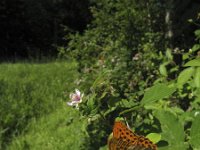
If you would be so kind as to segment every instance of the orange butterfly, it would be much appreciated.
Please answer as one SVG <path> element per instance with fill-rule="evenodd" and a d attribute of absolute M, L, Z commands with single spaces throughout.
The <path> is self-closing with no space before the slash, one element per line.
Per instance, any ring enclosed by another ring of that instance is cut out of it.
<path fill-rule="evenodd" d="M 109 150 L 157 150 L 157 146 L 150 141 L 149 139 L 144 137 L 145 136 L 140 136 L 132 132 L 125 124 L 120 121 L 116 121 L 113 128 L 113 136 L 108 142 Z"/>

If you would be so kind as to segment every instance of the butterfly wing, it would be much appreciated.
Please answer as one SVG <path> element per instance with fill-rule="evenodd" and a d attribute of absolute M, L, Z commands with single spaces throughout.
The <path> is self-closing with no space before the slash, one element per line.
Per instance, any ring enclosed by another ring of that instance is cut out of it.
<path fill-rule="evenodd" d="M 137 146 L 138 145 L 142 147 L 143 147 L 147 148 L 144 150 L 157 150 L 157 147 L 154 143 L 153 145 L 153 142 L 151 141 L 147 138 L 143 136 L 140 136 L 138 140 Z"/>
<path fill-rule="evenodd" d="M 157 150 L 156 144 L 155 146 L 149 139 L 148 139 L 142 136 L 139 136 L 131 131 L 132 130 L 128 129 L 126 125 L 119 121 L 116 121 L 113 128 L 113 137 L 109 140 L 108 144 L 109 146 L 109 150 Z"/>
<path fill-rule="evenodd" d="M 130 130 L 121 122 L 117 121 L 119 122 L 115 122 L 113 129 L 113 137 L 109 140 L 108 144 L 109 146 L 109 150 L 127 150 L 128 146 L 129 147 L 131 148 L 128 150 L 132 150 L 134 147 L 133 145 L 137 143 L 137 139 L 138 139 L 137 135 L 135 134 Z M 132 144 L 132 148 L 131 146 Z"/>

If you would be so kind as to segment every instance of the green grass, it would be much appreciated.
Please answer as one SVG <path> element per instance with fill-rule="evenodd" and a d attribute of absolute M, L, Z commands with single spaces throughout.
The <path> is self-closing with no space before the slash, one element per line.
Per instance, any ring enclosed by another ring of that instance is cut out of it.
<path fill-rule="evenodd" d="M 56 62 L 49 63 L 39 64 L 30 63 L 17 63 L 13 64 L 9 63 L 0 64 L 0 115 L 1 113 L 0 121 L 0 149 L 22 149 L 78 149 L 82 138 L 79 118 L 76 110 L 66 106 L 66 101 L 69 96 L 65 97 L 63 92 L 65 91 L 68 95 L 70 91 L 74 90 L 75 86 L 73 81 L 77 78 L 76 63 Z M 73 148 L 72 143 L 75 143 Z"/>
<path fill-rule="evenodd" d="M 10 150 L 29 150 L 27 149 L 36 150 L 65 150 L 63 149 L 72 150 L 79 150 L 80 147 L 83 141 L 84 137 L 83 133 L 81 132 L 82 122 L 77 118 L 79 117 L 77 111 L 72 108 L 67 109 L 65 104 L 64 105 L 51 114 L 47 116 L 43 117 L 38 121 L 34 120 L 32 120 L 28 128 L 28 131 L 19 137 L 15 138 L 8 148 Z"/>

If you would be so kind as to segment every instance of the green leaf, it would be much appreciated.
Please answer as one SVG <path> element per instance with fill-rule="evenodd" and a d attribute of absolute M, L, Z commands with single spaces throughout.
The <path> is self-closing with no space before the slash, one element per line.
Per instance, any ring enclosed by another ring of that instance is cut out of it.
<path fill-rule="evenodd" d="M 195 44 L 192 48 L 192 52 L 194 52 L 200 49 L 200 44 Z"/>
<path fill-rule="evenodd" d="M 160 64 L 159 70 L 161 75 L 166 76 L 167 76 L 167 70 L 165 65 L 163 63 L 161 66 Z"/>
<path fill-rule="evenodd" d="M 102 147 L 101 146 L 99 150 L 107 150 L 108 148 L 108 146 L 106 145 Z"/>
<path fill-rule="evenodd" d="M 191 136 L 190 143 L 193 149 L 195 150 L 199 150 L 200 148 L 200 143 L 199 145 L 200 141 L 200 115 L 197 115 L 194 120 L 192 124 L 190 135 Z"/>
<path fill-rule="evenodd" d="M 94 82 L 92 86 L 94 88 L 100 85 L 105 82 L 106 82 L 105 77 L 106 79 L 106 75 L 110 72 L 107 70 L 102 70 L 101 72 L 97 77 Z"/>
<path fill-rule="evenodd" d="M 145 92 L 143 99 L 141 100 L 141 104 L 146 105 L 144 104 L 152 103 L 161 99 L 166 98 L 170 96 L 174 93 L 176 89 L 173 87 L 168 87 L 166 84 L 162 83 L 163 84 L 159 83 L 153 86 Z"/>
<path fill-rule="evenodd" d="M 169 49 L 166 50 L 166 55 L 169 60 L 173 60 L 173 56 L 171 50 Z"/>
<path fill-rule="evenodd" d="M 196 70 L 194 78 L 194 82 L 196 87 L 199 88 L 200 88 L 200 67 L 199 67 L 197 68 L 196 69 Z"/>
<path fill-rule="evenodd" d="M 131 108 L 136 104 L 132 101 L 128 101 L 127 99 L 123 99 L 119 101 L 119 104 L 124 107 L 129 108 Z"/>
<path fill-rule="evenodd" d="M 104 116 L 106 116 L 112 112 L 116 110 L 116 107 L 112 107 L 108 109 L 104 114 Z"/>
<path fill-rule="evenodd" d="M 190 66 L 200 66 L 200 58 L 195 58 L 197 59 L 194 59 L 188 62 L 184 65 L 185 67 Z"/>
<path fill-rule="evenodd" d="M 199 38 L 200 36 L 200 30 L 197 30 L 194 32 L 195 36 Z"/>
<path fill-rule="evenodd" d="M 183 53 L 182 59 L 184 60 L 188 59 L 190 55 L 188 54 L 190 53 L 185 53 L 184 55 Z"/>
<path fill-rule="evenodd" d="M 182 86 L 184 84 L 190 79 L 194 72 L 194 68 L 192 67 L 190 67 L 185 69 L 179 74 L 177 82 L 178 84 L 178 86 Z"/>
<path fill-rule="evenodd" d="M 146 138 L 150 139 L 153 143 L 158 143 L 161 139 L 161 135 L 157 133 L 151 133 L 147 135 Z"/>
<path fill-rule="evenodd" d="M 97 106 L 96 105 L 96 100 L 95 102 L 96 98 L 96 94 L 92 94 L 88 99 L 87 104 L 88 109 L 91 111 L 95 110 Z"/>
<path fill-rule="evenodd" d="M 168 146 L 163 149 L 174 150 L 186 150 L 187 146 L 185 145 L 184 144 L 185 135 L 184 134 L 184 129 L 183 125 L 182 125 L 177 117 L 172 113 L 168 111 L 163 110 L 159 110 L 155 112 L 154 113 L 155 117 L 160 121 L 162 131 L 161 135 L 163 140 L 168 142 Z"/>

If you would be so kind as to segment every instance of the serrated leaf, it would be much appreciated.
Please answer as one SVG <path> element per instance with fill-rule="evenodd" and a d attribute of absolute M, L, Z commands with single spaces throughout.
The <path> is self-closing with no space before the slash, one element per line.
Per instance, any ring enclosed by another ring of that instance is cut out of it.
<path fill-rule="evenodd" d="M 150 139 L 153 143 L 158 143 L 161 139 L 161 135 L 157 133 L 151 133 L 147 135 L 146 138 Z"/>
<path fill-rule="evenodd" d="M 200 86 L 200 67 L 199 67 L 197 68 L 196 69 L 196 70 L 194 78 L 194 83 L 197 88 L 199 88 Z"/>
<path fill-rule="evenodd" d="M 200 66 L 200 58 L 195 58 L 197 59 L 194 59 L 188 62 L 184 65 L 185 67 L 190 66 Z"/>
<path fill-rule="evenodd" d="M 197 115 L 194 120 L 192 124 L 190 135 L 191 139 L 190 138 L 190 143 L 193 149 L 195 150 L 199 150 L 200 148 L 200 143 L 199 145 L 200 141 L 200 115 Z"/>
<path fill-rule="evenodd" d="M 154 114 L 156 118 L 160 121 L 162 131 L 161 135 L 163 140 L 168 142 L 168 146 L 164 149 L 182 150 L 186 150 L 187 146 L 185 145 L 184 144 L 185 135 L 184 134 L 184 128 L 183 126 L 178 119 L 174 114 L 168 111 L 163 110 L 159 110 L 154 113 Z"/>
<path fill-rule="evenodd" d="M 166 98 L 170 96 L 174 93 L 176 89 L 173 87 L 168 87 L 166 84 L 162 83 L 163 84 L 159 83 L 155 85 L 150 88 L 146 91 L 142 100 L 141 99 L 141 104 L 146 105 L 144 104 L 152 103 L 161 99 Z"/>
<path fill-rule="evenodd" d="M 178 86 L 182 86 L 184 84 L 190 79 L 193 74 L 195 69 L 192 67 L 190 67 L 185 69 L 179 74 L 177 82 L 178 84 Z"/>

